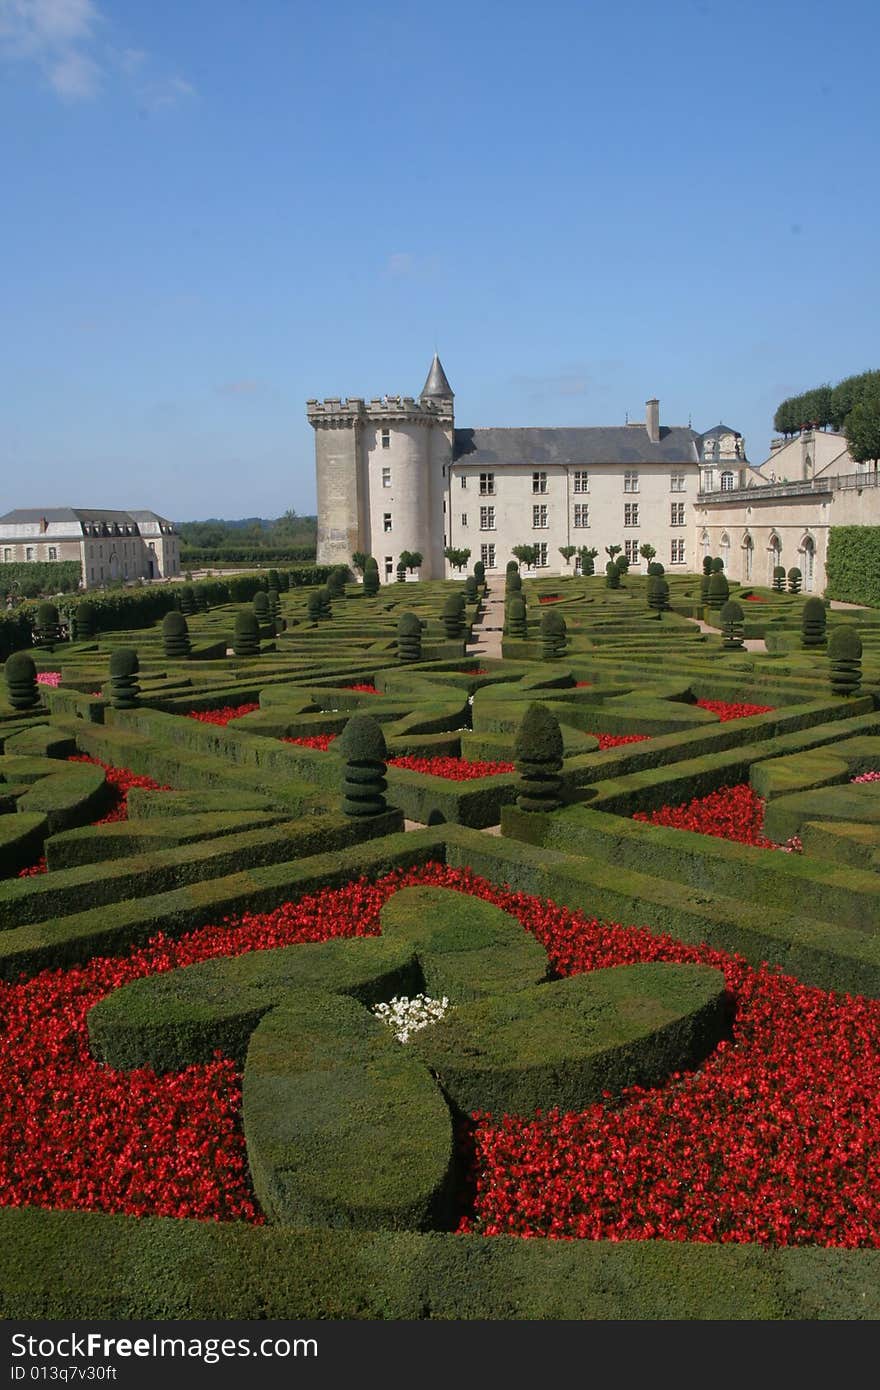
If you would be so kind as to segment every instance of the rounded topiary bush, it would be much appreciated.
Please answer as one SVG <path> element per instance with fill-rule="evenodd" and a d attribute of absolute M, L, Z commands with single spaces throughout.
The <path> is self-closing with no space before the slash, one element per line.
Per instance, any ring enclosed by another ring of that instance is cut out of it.
<path fill-rule="evenodd" d="M 210 606 L 208 596 L 204 586 L 199 586 L 194 590 L 197 609 L 201 613 L 206 613 L 210 610 Z"/>
<path fill-rule="evenodd" d="M 180 611 L 186 616 L 194 616 L 197 612 L 197 604 L 194 590 L 191 585 L 185 585 L 181 587 L 179 595 L 180 601 Z"/>
<path fill-rule="evenodd" d="M 514 749 L 518 776 L 517 789 L 517 807 L 528 812 L 551 812 L 561 805 L 561 779 L 559 775 L 563 764 L 563 739 L 557 718 L 546 706 L 536 703 L 529 706 L 515 736 Z"/>
<path fill-rule="evenodd" d="M 36 611 L 36 645 L 42 648 L 51 649 L 59 639 L 60 634 L 59 613 L 57 607 L 50 602 L 44 601 L 39 604 Z"/>
<path fill-rule="evenodd" d="M 478 585 L 482 585 L 485 581 L 485 567 L 482 561 L 477 561 L 473 568 L 473 573 Z"/>
<path fill-rule="evenodd" d="M 444 604 L 442 613 L 446 640 L 460 640 L 465 634 L 465 608 L 464 599 L 461 594 L 450 594 Z"/>
<path fill-rule="evenodd" d="M 378 565 L 377 561 L 371 556 L 367 561 L 364 571 L 363 582 L 363 591 L 366 596 L 374 596 L 379 592 L 380 583 Z"/>
<path fill-rule="evenodd" d="M 189 656 L 191 649 L 187 621 L 183 614 L 176 610 L 171 610 L 164 616 L 162 624 L 162 638 L 165 657 L 173 659 L 182 659 Z"/>
<path fill-rule="evenodd" d="M 518 562 L 514 559 L 512 559 L 507 562 L 506 569 L 506 574 L 508 575 L 519 572 L 519 567 Z"/>
<path fill-rule="evenodd" d="M 98 614 L 95 605 L 88 601 L 83 601 L 77 605 L 74 613 L 77 640 L 89 640 L 96 637 L 99 629 L 98 622 Z"/>
<path fill-rule="evenodd" d="M 797 594 L 801 591 L 802 575 L 801 570 L 797 567 L 793 567 L 788 570 L 787 576 L 788 584 L 788 592 L 792 594 Z"/>
<path fill-rule="evenodd" d="M 120 709 L 132 708 L 137 705 L 140 692 L 137 676 L 139 669 L 139 660 L 137 651 L 133 648 L 124 647 L 115 649 L 111 654 L 110 661 L 110 696 L 113 707 Z"/>
<path fill-rule="evenodd" d="M 652 575 L 648 581 L 647 598 L 648 606 L 654 611 L 659 614 L 669 609 L 669 584 L 662 575 Z"/>
<path fill-rule="evenodd" d="M 267 573 L 267 577 L 268 590 L 280 591 L 280 578 L 279 571 L 274 568 L 270 568 Z"/>
<path fill-rule="evenodd" d="M 14 709 L 22 711 L 32 709 L 39 705 L 40 699 L 35 662 L 26 652 L 20 651 L 12 654 L 7 660 L 4 667 L 4 676 L 7 688 L 9 702 Z"/>
<path fill-rule="evenodd" d="M 478 598 L 478 589 L 476 577 L 472 575 L 467 575 L 465 582 L 465 597 L 468 602 L 476 602 Z"/>
<path fill-rule="evenodd" d="M 832 629 L 827 648 L 830 665 L 830 676 L 832 693 L 841 696 L 853 696 L 857 694 L 861 684 L 861 670 L 862 642 L 858 632 L 853 624 L 844 624 Z"/>
<path fill-rule="evenodd" d="M 260 637 L 259 624 L 253 610 L 243 609 L 237 612 L 234 623 L 233 642 L 233 649 L 235 657 L 251 657 L 260 655 Z"/>
<path fill-rule="evenodd" d="M 606 564 L 605 568 L 606 576 L 606 586 L 611 589 L 618 589 L 620 586 L 620 571 L 616 564 L 613 560 L 609 560 Z"/>
<path fill-rule="evenodd" d="M 396 581 L 399 583 L 406 583 L 406 566 L 400 563 L 398 563 L 396 570 Z"/>
<path fill-rule="evenodd" d="M 806 599 L 802 612 L 801 625 L 801 639 L 803 648 L 820 647 L 825 646 L 827 639 L 827 615 L 824 601 L 816 596 Z"/>
<path fill-rule="evenodd" d="M 665 568 L 661 562 L 653 561 L 649 563 L 647 570 L 647 574 L 650 578 L 657 577 L 661 577 L 665 575 Z"/>
<path fill-rule="evenodd" d="M 320 591 L 315 590 L 308 595 L 307 604 L 309 618 L 312 623 L 319 623 L 324 618 L 324 606 L 322 600 Z"/>
<path fill-rule="evenodd" d="M 325 585 L 317 591 L 320 599 L 322 617 L 329 620 L 332 616 L 332 597 L 328 586 Z"/>
<path fill-rule="evenodd" d="M 367 817 L 383 814 L 387 809 L 385 794 L 387 783 L 385 779 L 387 751 L 384 735 L 380 724 L 370 715 L 355 715 L 347 722 L 336 747 L 344 760 L 342 792 L 344 813 L 353 817 Z"/>
<path fill-rule="evenodd" d="M 773 568 L 773 574 L 772 587 L 774 591 L 780 593 L 784 592 L 786 579 L 786 572 L 784 566 L 778 565 Z"/>
<path fill-rule="evenodd" d="M 707 604 L 710 609 L 720 611 L 729 598 L 729 583 L 721 570 L 714 570 L 709 578 Z"/>
<path fill-rule="evenodd" d="M 506 579 L 505 589 L 508 597 L 514 594 L 522 591 L 522 578 L 517 569 L 509 572 Z"/>
<path fill-rule="evenodd" d="M 521 595 L 515 595 L 510 600 L 507 611 L 507 631 L 510 638 L 525 639 L 527 635 L 527 612 L 525 602 Z"/>
<path fill-rule="evenodd" d="M 397 647 L 399 660 L 403 662 L 416 662 L 422 659 L 422 631 L 421 622 L 417 615 L 411 612 L 404 612 L 399 617 L 397 627 Z"/>
<path fill-rule="evenodd" d="M 614 563 L 621 575 L 626 575 L 628 572 L 630 567 L 630 563 L 625 553 L 621 553 L 615 557 Z"/>
<path fill-rule="evenodd" d="M 267 593 L 267 599 L 269 606 L 269 612 L 272 620 L 276 620 L 280 613 L 280 599 L 278 590 L 270 587 Z"/>
<path fill-rule="evenodd" d="M 742 650 L 744 641 L 744 615 L 742 607 L 737 602 L 728 600 L 721 608 L 719 617 L 722 633 L 722 649 L 726 651 Z"/>
<path fill-rule="evenodd" d="M 253 610 L 258 622 L 261 626 L 265 626 L 271 621 L 272 615 L 268 591 L 259 590 L 254 596 L 253 601 Z"/>
<path fill-rule="evenodd" d="M 542 656 L 543 660 L 552 660 L 559 659 L 564 653 L 567 642 L 567 630 L 565 620 L 557 610 L 551 608 L 542 615 L 540 625 Z"/>
<path fill-rule="evenodd" d="M 327 586 L 333 599 L 341 599 L 345 597 L 345 587 L 347 576 L 347 569 L 343 566 L 335 566 L 331 571 L 328 577 Z"/>

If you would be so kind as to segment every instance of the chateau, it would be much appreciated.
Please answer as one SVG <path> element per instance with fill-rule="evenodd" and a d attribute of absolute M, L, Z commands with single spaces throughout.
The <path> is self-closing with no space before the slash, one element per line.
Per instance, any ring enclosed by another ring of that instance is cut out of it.
<path fill-rule="evenodd" d="M 81 587 L 92 588 L 111 580 L 162 579 L 180 575 L 179 537 L 173 523 L 149 510 L 120 511 L 67 508 L 49 509 L 19 509 L 0 516 L 0 560 L 4 563 L 75 560 L 81 564 Z"/>
<path fill-rule="evenodd" d="M 769 461 L 759 469 L 748 463 L 742 433 L 722 423 L 702 433 L 689 427 L 662 425 L 658 399 L 647 400 L 644 420 L 619 426 L 572 428 L 455 428 L 453 391 L 436 353 L 420 397 L 309 399 L 307 417 L 315 430 L 318 510 L 318 564 L 348 563 L 356 550 L 375 555 L 383 582 L 393 582 L 402 551 L 422 553 L 422 578 L 452 577 L 457 573 L 444 558 L 446 548 L 466 549 L 490 571 L 504 570 L 514 545 L 537 544 L 540 568 L 551 574 L 571 573 L 559 547 L 595 548 L 602 567 L 607 544 L 621 545 L 632 566 L 645 567 L 638 548 L 649 542 L 669 572 L 699 570 L 703 555 L 721 555 L 730 579 L 769 585 L 775 565 L 801 568 L 805 590 L 822 591 L 829 526 L 880 523 L 878 473 L 854 465 L 842 435 L 809 430 L 789 441 L 775 441 Z"/>

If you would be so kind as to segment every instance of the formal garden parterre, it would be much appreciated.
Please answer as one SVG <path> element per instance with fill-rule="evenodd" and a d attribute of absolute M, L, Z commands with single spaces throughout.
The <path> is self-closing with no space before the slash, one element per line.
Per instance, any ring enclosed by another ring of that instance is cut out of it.
<path fill-rule="evenodd" d="M 741 616 L 714 609 L 704 577 L 604 576 L 510 583 L 501 658 L 466 653 L 486 583 L 353 584 L 341 575 L 280 573 L 177 587 L 177 597 L 108 596 L 6 620 L 0 707 L 0 1226 L 0 1304 L 7 1316 L 294 1317 L 854 1318 L 880 1316 L 880 1180 L 876 1101 L 880 1047 L 880 615 L 872 610 L 805 612 L 802 595 L 727 588 Z M 388 1019 L 432 1018 L 400 1043 Z"/>

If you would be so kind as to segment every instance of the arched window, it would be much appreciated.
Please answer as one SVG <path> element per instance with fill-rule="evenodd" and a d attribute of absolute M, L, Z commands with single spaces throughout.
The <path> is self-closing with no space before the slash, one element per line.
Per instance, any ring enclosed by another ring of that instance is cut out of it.
<path fill-rule="evenodd" d="M 779 566 L 782 562 L 781 558 L 782 548 L 780 539 L 777 534 L 771 532 L 768 548 L 768 564 L 769 568 L 768 583 L 772 584 L 774 568 Z"/>
<path fill-rule="evenodd" d="M 725 575 L 729 575 L 730 543 L 729 535 L 726 531 L 722 533 L 720 540 L 720 557 L 723 562 Z"/>
<path fill-rule="evenodd" d="M 731 470 L 726 470 L 721 473 L 721 491 L 728 491 L 734 490 L 735 484 L 735 475 Z"/>
<path fill-rule="evenodd" d="M 745 581 L 750 582 L 752 578 L 753 568 L 754 549 L 753 540 L 747 532 L 743 539 L 742 545 L 743 551 L 743 570 Z"/>
<path fill-rule="evenodd" d="M 710 537 L 707 529 L 703 529 L 700 540 L 702 556 L 705 557 L 710 555 Z"/>
<path fill-rule="evenodd" d="M 802 571 L 803 586 L 804 592 L 812 592 L 815 584 L 815 543 L 811 535 L 806 535 L 803 540 L 799 549 L 800 567 Z"/>

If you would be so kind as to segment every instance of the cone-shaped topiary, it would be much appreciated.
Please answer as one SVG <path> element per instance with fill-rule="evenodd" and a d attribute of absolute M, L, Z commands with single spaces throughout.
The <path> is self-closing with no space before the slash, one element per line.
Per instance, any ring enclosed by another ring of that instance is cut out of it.
<path fill-rule="evenodd" d="M 397 648 L 399 660 L 403 662 L 416 662 L 422 660 L 422 629 L 421 622 L 417 615 L 411 612 L 404 612 L 399 617 L 397 627 Z"/>
<path fill-rule="evenodd" d="M 93 604 L 87 601 L 83 601 L 77 605 L 75 612 L 76 640 L 89 640 L 95 638 L 98 632 L 98 615 L 97 610 Z"/>
<path fill-rule="evenodd" d="M 236 613 L 233 636 L 233 649 L 235 657 L 251 657 L 260 655 L 260 638 L 259 623 L 252 609 L 242 609 Z"/>
<path fill-rule="evenodd" d="M 164 616 L 162 624 L 162 638 L 165 657 L 173 659 L 184 659 L 190 655 L 191 647 L 188 631 L 188 625 L 185 616 L 176 610 L 171 610 Z"/>
<path fill-rule="evenodd" d="M 862 642 L 858 632 L 853 624 L 843 624 L 832 629 L 828 642 L 828 656 L 830 664 L 830 676 L 832 693 L 841 696 L 853 696 L 858 693 L 861 683 L 861 668 Z"/>
<path fill-rule="evenodd" d="M 726 651 L 742 650 L 744 640 L 744 615 L 742 607 L 736 602 L 728 600 L 722 607 L 719 614 L 719 619 L 722 631 L 722 649 Z"/>
<path fill-rule="evenodd" d="M 460 640 L 465 634 L 465 607 L 463 595 L 454 593 L 449 595 L 444 604 L 442 616 L 447 640 Z"/>
<path fill-rule="evenodd" d="M 710 609 L 719 611 L 728 600 L 729 596 L 729 583 L 721 570 L 713 571 L 709 580 L 707 604 Z"/>
<path fill-rule="evenodd" d="M 197 611 L 197 605 L 194 591 L 191 585 L 183 585 L 180 590 L 180 610 L 186 617 L 195 615 Z"/>
<path fill-rule="evenodd" d="M 319 623 L 324 615 L 320 591 L 315 590 L 308 595 L 307 604 L 308 608 L 309 620 L 314 623 Z"/>
<path fill-rule="evenodd" d="M 827 618 L 825 605 L 822 599 L 817 597 L 811 597 L 806 600 L 802 611 L 801 628 L 801 641 L 804 648 L 825 646 L 827 638 L 826 630 Z"/>
<path fill-rule="evenodd" d="M 788 582 L 788 592 L 792 594 L 798 594 L 801 589 L 802 575 L 801 570 L 797 567 L 793 567 L 788 570 L 787 576 Z"/>
<path fill-rule="evenodd" d="M 253 611 L 260 626 L 266 625 L 270 622 L 272 617 L 269 598 L 268 591 L 258 590 L 253 598 Z"/>
<path fill-rule="evenodd" d="M 267 592 L 267 599 L 269 606 L 269 612 L 271 620 L 276 620 L 280 614 L 280 602 L 279 591 L 271 587 Z"/>
<path fill-rule="evenodd" d="M 669 609 L 669 584 L 662 575 L 653 575 L 648 579 L 647 598 L 648 606 L 657 613 L 661 613 Z"/>
<path fill-rule="evenodd" d="M 332 616 L 332 605 L 331 596 L 329 588 L 325 585 L 318 592 L 321 605 L 321 614 L 323 619 L 330 619 Z"/>
<path fill-rule="evenodd" d="M 518 562 L 514 559 L 512 559 L 507 562 L 506 569 L 506 575 L 519 572 L 519 567 Z"/>
<path fill-rule="evenodd" d="M 473 568 L 473 573 L 478 585 L 482 585 L 485 581 L 485 567 L 482 561 L 477 561 Z"/>
<path fill-rule="evenodd" d="M 363 583 L 363 591 L 365 595 L 369 597 L 374 596 L 378 593 L 380 584 L 378 564 L 374 557 L 369 557 L 364 570 Z"/>
<path fill-rule="evenodd" d="M 370 715 L 354 715 L 346 724 L 337 746 L 344 760 L 342 808 L 345 814 L 355 817 L 366 817 L 383 814 L 387 808 L 384 794 L 388 785 L 385 779 L 387 752 L 383 731 L 379 723 Z"/>
<path fill-rule="evenodd" d="M 467 601 L 472 603 L 477 601 L 478 595 L 477 579 L 472 575 L 467 575 L 465 582 L 465 596 Z"/>
<path fill-rule="evenodd" d="M 510 637 L 520 639 L 526 639 L 528 629 L 526 604 L 521 595 L 514 595 L 509 602 L 507 610 L 507 632 Z"/>
<path fill-rule="evenodd" d="M 547 660 L 553 660 L 561 658 L 564 653 L 567 642 L 565 620 L 557 610 L 551 608 L 542 615 L 540 625 L 542 649 L 542 659 Z"/>
<path fill-rule="evenodd" d="M 522 591 L 522 579 L 518 570 L 508 572 L 506 579 L 505 588 L 506 596 L 509 597 Z"/>
<path fill-rule="evenodd" d="M 526 812 L 551 812 L 561 805 L 561 780 L 559 776 L 563 763 L 563 741 L 557 717 L 545 706 L 536 703 L 529 706 L 516 734 L 514 747 L 517 773 L 517 807 Z"/>
<path fill-rule="evenodd" d="M 33 660 L 26 652 L 20 651 L 12 654 L 7 660 L 4 667 L 4 675 L 7 687 L 9 702 L 15 710 L 30 710 L 40 705 L 40 694 L 36 676 L 36 668 Z"/>
<path fill-rule="evenodd" d="M 606 564 L 605 568 L 606 576 L 606 586 L 610 589 L 618 589 L 620 586 L 620 571 L 613 560 L 609 560 Z"/>
<path fill-rule="evenodd" d="M 140 691 L 137 676 L 139 669 L 139 661 L 137 651 L 131 647 L 116 648 L 111 654 L 110 665 L 111 689 L 110 693 L 111 703 L 114 708 L 124 709 L 137 707 Z"/>
<path fill-rule="evenodd" d="M 332 599 L 341 599 L 345 597 L 345 587 L 347 572 L 345 566 L 335 566 L 331 571 L 328 577 L 327 586 L 330 591 Z"/>
<path fill-rule="evenodd" d="M 655 561 L 651 561 L 647 568 L 647 575 L 650 577 L 661 577 L 665 575 L 665 568 L 662 563 Z"/>
<path fill-rule="evenodd" d="M 36 646 L 50 651 L 59 639 L 59 615 L 57 607 L 49 602 L 41 602 L 38 606 L 36 612 Z"/>
<path fill-rule="evenodd" d="M 786 572 L 784 566 L 779 565 L 774 567 L 773 574 L 772 587 L 774 591 L 781 593 L 785 591 Z"/>

